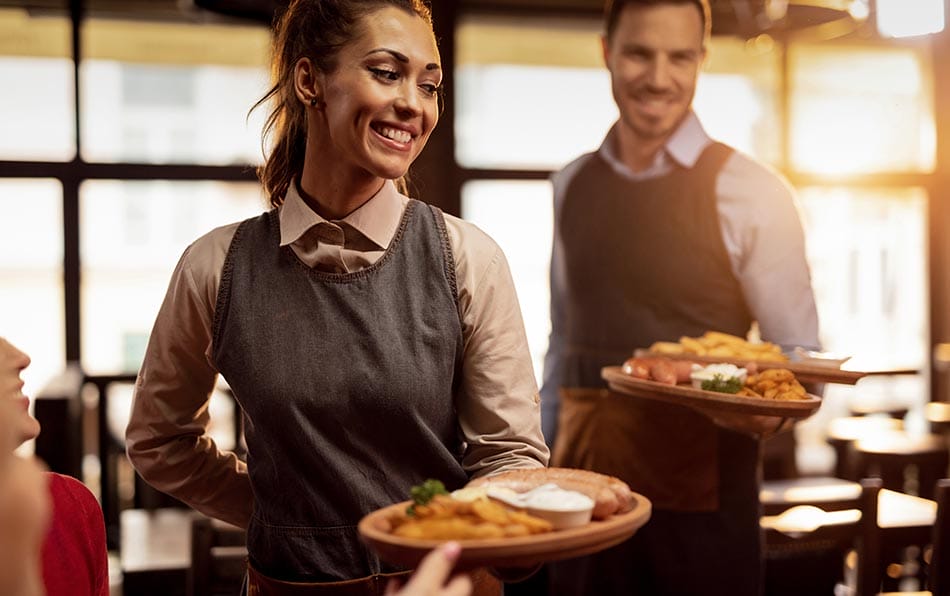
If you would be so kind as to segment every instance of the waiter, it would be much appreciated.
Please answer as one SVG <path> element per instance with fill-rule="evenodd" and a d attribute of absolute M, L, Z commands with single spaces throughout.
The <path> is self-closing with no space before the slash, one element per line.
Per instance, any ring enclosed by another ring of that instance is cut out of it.
<path fill-rule="evenodd" d="M 619 476 L 654 503 L 652 520 L 631 540 L 600 555 L 552 567 L 551 578 L 557 594 L 704 594 L 759 595 L 762 583 L 758 493 L 761 433 L 739 432 L 718 425 L 688 408 L 611 394 L 600 377 L 601 367 L 623 363 L 634 348 L 714 330 L 745 336 L 756 320 L 764 339 L 786 346 L 818 347 L 818 324 L 801 226 L 790 187 L 774 171 L 708 136 L 691 107 L 711 30 L 708 0 L 619 0 L 607 3 L 603 50 L 620 116 L 597 151 L 580 157 L 554 176 L 555 225 L 551 275 L 552 329 L 542 394 L 545 439 L 555 446 L 554 465 L 581 467 Z"/>

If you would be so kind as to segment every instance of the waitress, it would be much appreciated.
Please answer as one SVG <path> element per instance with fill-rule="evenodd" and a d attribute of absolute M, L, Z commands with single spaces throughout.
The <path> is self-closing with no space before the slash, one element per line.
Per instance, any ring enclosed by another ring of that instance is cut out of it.
<path fill-rule="evenodd" d="M 277 22 L 273 60 L 274 85 L 259 103 L 274 102 L 265 130 L 271 151 L 259 174 L 273 209 L 257 217 L 210 231 L 187 248 L 177 266 L 153 329 L 137 384 L 127 436 L 128 456 L 145 481 L 204 513 L 248 529 L 250 592 L 282 594 L 306 584 L 321 593 L 373 593 L 391 569 L 360 543 L 355 525 L 364 514 L 406 498 L 409 488 L 431 476 L 456 489 L 475 477 L 508 469 L 543 467 L 549 458 L 540 430 L 539 398 L 509 267 L 500 248 L 476 227 L 404 195 L 403 178 L 438 122 L 442 71 L 428 7 L 419 0 L 295 0 Z M 234 453 L 221 451 L 208 434 L 208 401 L 218 373 L 225 377 L 243 411 L 248 452 L 246 466 Z"/>

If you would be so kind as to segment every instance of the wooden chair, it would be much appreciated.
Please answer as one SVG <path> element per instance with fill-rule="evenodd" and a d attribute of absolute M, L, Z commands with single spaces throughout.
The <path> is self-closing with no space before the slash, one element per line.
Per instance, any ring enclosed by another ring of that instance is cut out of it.
<path fill-rule="evenodd" d="M 925 405 L 925 417 L 929 424 L 931 433 L 941 435 L 946 438 L 950 438 L 950 403 L 944 402 L 930 402 Z"/>
<path fill-rule="evenodd" d="M 950 596 L 950 479 L 940 479 L 937 484 L 935 495 L 938 504 L 937 515 L 933 530 L 932 550 L 931 555 L 929 577 L 930 588 L 933 596 Z"/>
<path fill-rule="evenodd" d="M 840 478 L 854 481 L 858 481 L 862 477 L 856 469 L 852 460 L 852 443 L 866 437 L 872 437 L 882 432 L 903 429 L 903 421 L 891 418 L 864 416 L 834 418 L 830 423 L 826 442 L 834 449 L 836 461 L 835 465 L 834 476 Z"/>
<path fill-rule="evenodd" d="M 814 594 L 832 594 L 836 584 L 843 580 L 844 558 L 851 549 L 857 549 L 859 557 L 863 557 L 866 541 L 875 538 L 878 493 L 881 487 L 881 479 L 867 479 L 858 484 L 832 479 L 811 479 L 811 484 L 802 491 L 789 489 L 793 483 L 764 483 L 762 495 L 764 512 L 774 514 L 762 516 L 761 524 L 765 533 L 765 592 L 768 596 Z M 807 501 L 809 492 L 815 497 L 815 501 Z M 859 586 L 866 589 L 866 581 Z M 775 515 L 784 506 L 785 510 Z M 871 553 L 876 552 L 872 544 Z"/>
<path fill-rule="evenodd" d="M 950 596 L 950 479 L 940 479 L 935 489 L 936 503 L 929 503 L 931 513 L 936 513 L 932 518 L 925 516 L 915 522 L 909 521 L 902 524 L 888 523 L 887 505 L 883 504 L 876 530 L 878 537 L 871 545 L 871 551 L 863 571 L 869 584 L 876 587 L 881 586 L 889 590 L 895 588 L 893 578 L 888 577 L 887 568 L 899 571 L 900 566 L 893 563 L 894 556 L 907 546 L 914 545 L 920 546 L 922 554 L 918 563 L 922 566 L 922 573 L 916 574 L 921 580 L 920 588 L 928 587 L 930 591 L 906 592 L 872 592 L 884 596 L 909 595 Z M 901 502 L 914 499 L 924 505 L 924 500 L 912 496 L 895 494 L 883 490 L 882 497 L 895 497 L 895 504 L 891 506 L 906 514 L 911 507 Z"/>
<path fill-rule="evenodd" d="M 854 472 L 862 477 L 874 476 L 882 478 L 884 488 L 932 499 L 934 489 L 938 480 L 947 476 L 950 457 L 946 443 L 942 437 L 935 435 L 913 435 L 900 431 L 889 431 L 863 437 L 852 444 L 851 460 Z"/>
<path fill-rule="evenodd" d="M 234 595 L 240 592 L 246 570 L 247 560 L 246 535 L 244 530 L 235 526 L 203 516 L 196 516 L 191 523 L 191 565 L 188 575 L 188 596 L 205 596 Z"/>

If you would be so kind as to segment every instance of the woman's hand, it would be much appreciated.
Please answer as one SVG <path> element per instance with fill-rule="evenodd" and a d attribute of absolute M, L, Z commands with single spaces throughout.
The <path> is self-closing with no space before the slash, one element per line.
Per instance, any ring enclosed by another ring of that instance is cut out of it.
<path fill-rule="evenodd" d="M 464 574 L 456 576 L 446 583 L 459 556 L 462 547 L 456 542 L 447 542 L 431 552 L 424 558 L 405 586 L 398 590 L 396 583 L 392 581 L 387 587 L 386 596 L 468 596 L 472 591 L 472 583 L 470 578 Z"/>

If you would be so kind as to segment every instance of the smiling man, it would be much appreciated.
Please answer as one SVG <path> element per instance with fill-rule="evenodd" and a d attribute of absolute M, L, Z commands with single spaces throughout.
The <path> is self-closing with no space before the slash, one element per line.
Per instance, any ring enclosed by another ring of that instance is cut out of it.
<path fill-rule="evenodd" d="M 554 176 L 555 225 L 551 275 L 551 335 L 542 394 L 545 439 L 554 449 L 554 465 L 588 468 L 620 477 L 653 502 L 653 518 L 631 541 L 594 557 L 551 569 L 558 594 L 709 594 L 758 595 L 761 583 L 757 485 L 761 438 L 722 428 L 689 409 L 610 394 L 600 377 L 601 367 L 621 364 L 635 348 L 715 330 L 745 336 L 757 320 L 763 339 L 789 347 L 818 345 L 818 325 L 802 231 L 791 189 L 774 171 L 708 136 L 691 107 L 710 36 L 710 12 L 707 0 L 618 0 L 607 4 L 603 52 L 620 116 L 598 151 L 580 157 Z"/>

